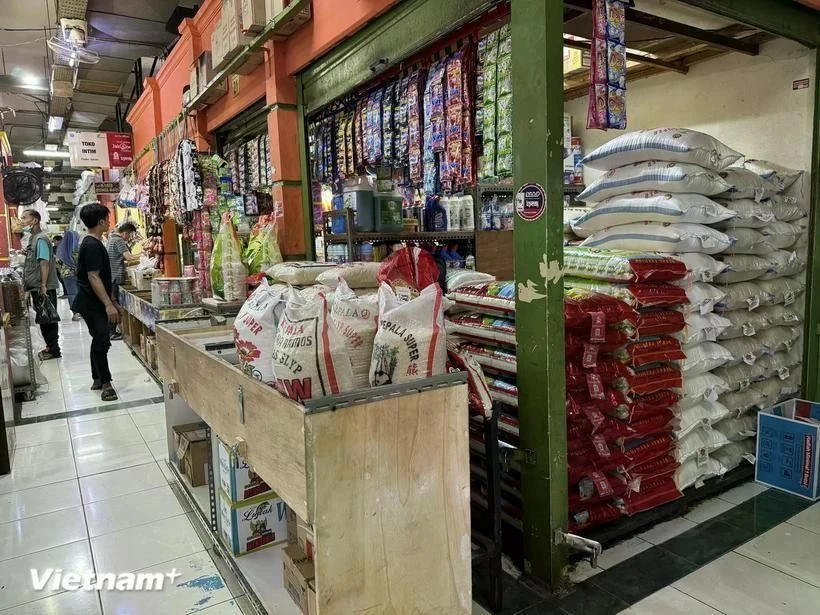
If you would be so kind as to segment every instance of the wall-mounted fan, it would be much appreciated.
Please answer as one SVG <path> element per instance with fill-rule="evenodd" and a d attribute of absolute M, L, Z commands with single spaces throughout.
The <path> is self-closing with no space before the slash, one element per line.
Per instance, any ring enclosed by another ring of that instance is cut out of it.
<path fill-rule="evenodd" d="M 74 67 L 79 63 L 92 64 L 98 63 L 100 59 L 99 54 L 93 51 L 89 50 L 78 44 L 63 39 L 56 36 L 50 38 L 47 42 L 48 47 L 63 60 L 65 64 Z"/>
<path fill-rule="evenodd" d="M 40 174 L 30 169 L 6 169 L 3 173 L 3 188 L 5 200 L 12 205 L 19 206 L 28 206 L 40 199 L 43 193 L 43 186 Z"/>

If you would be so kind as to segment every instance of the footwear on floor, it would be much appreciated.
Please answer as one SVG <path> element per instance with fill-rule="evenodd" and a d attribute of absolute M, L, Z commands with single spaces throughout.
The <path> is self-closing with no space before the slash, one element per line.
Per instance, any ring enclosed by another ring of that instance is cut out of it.
<path fill-rule="evenodd" d="M 74 314 L 72 317 L 72 321 L 76 322 L 82 320 L 82 316 L 81 318 L 80 314 Z"/>
<path fill-rule="evenodd" d="M 111 340 L 114 341 L 118 341 L 123 339 L 123 336 L 121 332 L 116 332 L 111 335 Z"/>
<path fill-rule="evenodd" d="M 110 386 L 102 387 L 101 400 L 105 402 L 109 402 L 118 400 L 118 395 L 114 388 Z"/>
<path fill-rule="evenodd" d="M 43 350 L 38 353 L 38 357 L 41 361 L 45 361 L 62 358 L 62 355 L 59 353 L 53 353 L 48 350 Z"/>

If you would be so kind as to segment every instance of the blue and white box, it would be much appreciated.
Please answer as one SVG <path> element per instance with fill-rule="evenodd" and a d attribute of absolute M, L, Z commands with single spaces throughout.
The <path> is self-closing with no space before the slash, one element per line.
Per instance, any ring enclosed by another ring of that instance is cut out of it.
<path fill-rule="evenodd" d="M 758 414 L 756 481 L 764 485 L 814 501 L 820 499 L 820 485 L 817 478 L 820 473 L 820 454 L 817 447 L 820 442 L 820 404 L 796 399 L 785 402 Z"/>
<path fill-rule="evenodd" d="M 261 496 L 235 504 L 220 488 L 218 495 L 220 530 L 223 541 L 232 551 L 234 555 L 238 556 L 280 543 L 284 542 L 289 538 L 286 518 L 287 506 L 275 493 Z"/>

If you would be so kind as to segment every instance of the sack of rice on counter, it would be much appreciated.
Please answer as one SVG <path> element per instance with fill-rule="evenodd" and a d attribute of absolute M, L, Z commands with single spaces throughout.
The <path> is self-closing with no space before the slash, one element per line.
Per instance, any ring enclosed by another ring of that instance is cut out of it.
<path fill-rule="evenodd" d="M 790 187 L 805 173 L 801 170 L 791 169 L 775 163 L 763 160 L 747 159 L 743 164 L 744 168 L 755 173 L 764 179 L 774 184 L 778 191 L 782 191 Z"/>
<path fill-rule="evenodd" d="M 343 280 L 349 289 L 373 289 L 378 288 L 378 275 L 380 264 L 368 262 L 348 262 L 320 272 L 316 278 L 314 283 L 326 285 L 331 288 L 335 288 L 339 285 L 339 281 Z"/>
<path fill-rule="evenodd" d="M 447 298 L 461 306 L 483 312 L 490 310 L 495 313 L 510 314 L 515 313 L 515 302 L 516 296 L 515 283 L 510 281 L 498 281 L 462 287 L 449 293 Z"/>
<path fill-rule="evenodd" d="M 676 285 L 683 285 L 693 282 L 701 282 L 710 283 L 716 280 L 717 276 L 724 272 L 728 268 L 727 265 L 710 255 L 696 252 L 688 252 L 684 253 L 676 253 L 669 255 L 684 263 L 688 270 L 687 276 Z"/>
<path fill-rule="evenodd" d="M 618 136 L 586 155 L 582 161 L 583 165 L 592 169 L 607 170 L 648 160 L 691 163 L 715 170 L 721 170 L 741 159 L 742 155 L 708 134 L 685 128 L 668 127 L 636 131 Z"/>
<path fill-rule="evenodd" d="M 770 256 L 758 256 L 751 254 L 736 254 L 732 255 L 721 255 L 719 258 L 727 268 L 715 278 L 715 282 L 722 284 L 732 284 L 755 280 L 764 276 L 771 270 Z"/>
<path fill-rule="evenodd" d="M 627 224 L 645 222 L 714 224 L 732 219 L 737 215 L 734 211 L 701 194 L 678 194 L 650 191 L 617 196 L 596 204 L 594 208 L 583 211 L 572 219 L 571 224 L 572 231 L 580 237 L 586 238 L 595 233 L 610 227 Z"/>
<path fill-rule="evenodd" d="M 740 167 L 730 167 L 720 171 L 719 175 L 730 187 L 725 194 L 721 194 L 719 198 L 733 199 L 752 199 L 756 201 L 761 201 L 777 195 L 778 190 L 776 186 L 753 172 Z"/>
<path fill-rule="evenodd" d="M 567 276 L 563 279 L 565 289 L 577 288 L 614 297 L 634 308 L 671 307 L 688 304 L 688 300 L 685 289 L 665 283 L 625 284 L 620 284 Z"/>
<path fill-rule="evenodd" d="M 759 202 L 752 199 L 740 199 L 723 201 L 726 207 L 737 213 L 735 217 L 727 220 L 718 226 L 725 228 L 760 228 L 764 227 L 769 223 L 775 221 L 775 216 L 771 206 L 770 201 Z"/>
<path fill-rule="evenodd" d="M 346 351 L 351 364 L 356 389 L 369 388 L 369 375 L 375 334 L 377 329 L 379 304 L 377 295 L 372 295 L 360 297 L 348 287 L 344 280 L 339 279 L 331 310 L 331 317 L 333 322 L 346 341 Z"/>
<path fill-rule="evenodd" d="M 345 340 L 332 321 L 328 299 L 320 293 L 313 301 L 303 304 L 289 302 L 280 321 L 273 349 L 272 366 L 276 381 L 276 388 L 283 394 L 298 402 L 349 392 L 356 387 Z"/>
<path fill-rule="evenodd" d="M 733 187 L 716 172 L 693 164 L 650 160 L 612 169 L 578 195 L 577 200 L 584 202 L 600 202 L 613 197 L 636 192 L 655 191 L 683 194 L 699 194 L 709 196 L 725 193 Z"/>
<path fill-rule="evenodd" d="M 698 252 L 708 254 L 717 254 L 728 250 L 734 246 L 730 234 L 725 234 L 708 226 L 697 224 L 667 224 L 646 222 L 622 225 L 606 229 L 595 233 L 586 239 L 581 245 L 585 247 L 615 250 L 636 250 L 644 252 L 657 252 L 669 254 L 683 252 Z"/>
<path fill-rule="evenodd" d="M 575 276 L 617 282 L 669 282 L 683 279 L 688 272 L 685 264 L 673 258 L 632 251 L 599 249 L 583 247 L 565 247 L 564 252 L 564 275 Z"/>
<path fill-rule="evenodd" d="M 417 298 L 407 301 L 400 300 L 389 284 L 383 283 L 379 290 L 379 314 L 378 329 L 375 336 L 369 378 L 371 386 L 395 384 L 431 377 L 445 373 L 447 352 L 442 291 L 435 283 L 423 289 Z"/>
<path fill-rule="evenodd" d="M 264 279 L 259 287 L 254 291 L 242 307 L 234 322 L 234 340 L 239 360 L 240 368 L 248 375 L 270 386 L 276 385 L 271 360 L 279 322 L 286 306 L 286 296 L 290 288 L 285 285 L 269 285 Z"/>
<path fill-rule="evenodd" d="M 457 314 L 447 319 L 446 324 L 447 332 L 483 342 L 500 344 L 514 347 L 516 343 L 515 330 L 515 322 L 508 319 L 472 312 Z"/>
<path fill-rule="evenodd" d="M 275 281 L 286 283 L 296 286 L 309 286 L 315 284 L 317 277 L 322 273 L 335 267 L 330 263 L 304 262 L 283 262 L 275 265 L 266 271 L 267 275 Z"/>

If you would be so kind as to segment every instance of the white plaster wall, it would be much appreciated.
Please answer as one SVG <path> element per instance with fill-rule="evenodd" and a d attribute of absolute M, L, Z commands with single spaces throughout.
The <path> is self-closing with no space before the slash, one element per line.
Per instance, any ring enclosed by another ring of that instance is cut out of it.
<path fill-rule="evenodd" d="M 670 73 L 628 83 L 627 109 L 629 130 L 663 127 L 684 127 L 708 133 L 750 158 L 770 160 L 793 168 L 810 170 L 814 97 L 815 52 L 790 41 L 776 40 L 762 46 L 760 56 L 747 56 L 735 53 L 691 67 L 688 75 Z M 573 135 L 583 137 L 584 152 L 590 152 L 596 147 L 618 136 L 622 131 L 586 130 L 587 97 L 565 103 L 565 111 L 572 115 Z M 811 77 L 810 88 L 792 91 L 792 81 Z M 584 172 L 587 185 L 601 174 L 591 169 Z"/>

